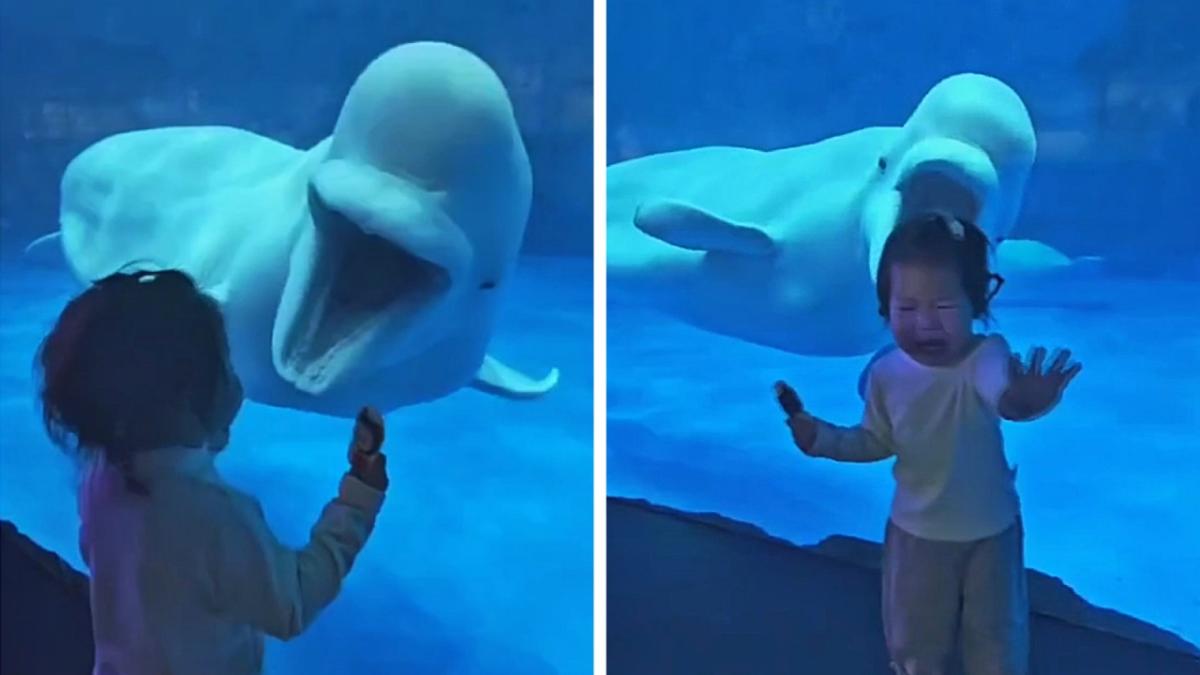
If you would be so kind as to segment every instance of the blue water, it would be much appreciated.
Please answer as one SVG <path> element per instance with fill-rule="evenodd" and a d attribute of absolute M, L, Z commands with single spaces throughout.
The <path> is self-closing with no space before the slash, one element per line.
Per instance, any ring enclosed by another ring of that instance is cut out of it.
<path fill-rule="evenodd" d="M 267 673 L 589 673 L 592 665 L 592 359 L 591 262 L 587 258 L 524 257 L 493 340 L 494 351 L 517 368 L 554 364 L 563 370 L 559 387 L 539 401 L 516 403 L 465 390 L 427 405 L 398 410 L 387 416 L 390 489 L 376 529 L 337 598 L 304 635 L 288 643 L 268 640 Z M 31 366 L 34 348 L 77 285 L 62 271 L 3 261 L 0 278 L 0 515 L 81 570 L 71 463 L 47 442 L 33 404 Z M 284 541 L 302 545 L 322 506 L 334 496 L 350 428 L 347 421 L 248 403 L 234 425 L 232 443 L 217 463 L 230 482 L 260 498 L 270 525 Z"/>
<path fill-rule="evenodd" d="M 1141 618 L 1200 644 L 1200 501 L 1195 494 L 1200 468 L 1200 315 L 1180 310 L 1200 297 L 1200 284 L 1107 280 L 1044 290 L 1063 306 L 996 306 L 997 330 L 1019 351 L 1035 343 L 1069 346 L 1084 366 L 1058 409 L 1038 422 L 1004 425 L 1009 460 L 1016 463 L 1026 528 L 1027 565 L 1062 579 L 1090 602 Z M 808 458 L 794 449 L 772 395 L 772 382 L 783 377 L 794 385 L 811 411 L 838 424 L 856 424 L 863 411 L 856 389 L 858 376 L 869 357 L 823 358 L 794 356 L 697 330 L 619 301 L 610 305 L 608 355 L 608 493 L 641 498 L 688 510 L 716 512 L 761 526 L 770 533 L 804 545 L 829 535 L 846 534 L 880 542 L 893 487 L 889 461 L 864 466 Z"/>

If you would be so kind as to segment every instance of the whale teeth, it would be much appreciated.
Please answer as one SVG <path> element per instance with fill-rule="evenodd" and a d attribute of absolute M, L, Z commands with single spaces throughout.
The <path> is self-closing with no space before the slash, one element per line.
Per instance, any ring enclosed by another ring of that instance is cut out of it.
<path fill-rule="evenodd" d="M 338 224 L 327 228 L 319 235 L 308 287 L 285 353 L 286 362 L 297 385 L 307 390 L 319 391 L 338 376 L 346 353 L 359 349 L 385 325 L 401 331 L 406 321 L 450 289 L 451 281 L 447 270 L 409 252 L 385 238 L 364 232 L 352 226 Z"/>

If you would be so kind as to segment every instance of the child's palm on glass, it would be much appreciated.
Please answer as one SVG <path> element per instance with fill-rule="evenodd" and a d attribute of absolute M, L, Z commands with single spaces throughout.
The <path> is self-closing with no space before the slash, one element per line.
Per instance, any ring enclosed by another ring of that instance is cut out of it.
<path fill-rule="evenodd" d="M 1005 418 L 1017 420 L 1033 419 L 1049 412 L 1060 400 L 1066 388 L 1082 368 L 1082 364 L 1070 361 L 1071 351 L 1064 349 L 1057 349 L 1048 366 L 1043 370 L 1047 350 L 1039 346 L 1032 350 L 1027 364 L 1018 354 L 1011 355 L 1009 363 L 1009 384 L 1001 400 L 1001 413 Z"/>

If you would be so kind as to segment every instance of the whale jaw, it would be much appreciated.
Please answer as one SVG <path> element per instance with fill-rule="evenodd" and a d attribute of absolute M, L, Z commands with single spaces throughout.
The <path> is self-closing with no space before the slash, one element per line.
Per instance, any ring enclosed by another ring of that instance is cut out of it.
<path fill-rule="evenodd" d="M 867 261 L 872 283 L 876 283 L 883 250 L 889 235 L 903 222 L 931 213 L 940 213 L 979 227 L 990 239 L 1004 233 L 995 231 L 1003 224 L 996 220 L 996 201 L 1000 197 L 999 174 L 987 153 L 977 147 L 954 139 L 932 138 L 915 145 L 906 152 L 883 188 L 875 193 L 864 205 L 861 230 L 866 238 Z"/>
<path fill-rule="evenodd" d="M 272 357 L 277 374 L 303 393 L 319 396 L 359 369 L 382 340 L 395 341 L 445 299 L 453 283 L 449 270 L 416 254 L 394 238 L 364 230 L 342 214 L 313 199 L 314 226 L 302 234 L 292 253 L 288 278 L 272 335 Z"/>
<path fill-rule="evenodd" d="M 978 224 L 986 201 L 992 190 L 990 186 L 958 170 L 954 165 L 929 162 L 909 173 L 897 187 L 901 197 L 899 219 L 903 221 L 923 214 L 936 212 L 950 215 L 963 222 Z"/>
<path fill-rule="evenodd" d="M 899 219 L 903 220 L 931 212 L 940 212 L 980 226 L 987 202 L 996 195 L 999 182 L 999 173 L 988 152 L 974 145 L 954 138 L 934 137 L 919 142 L 906 152 L 895 178 L 895 188 L 901 195 Z"/>

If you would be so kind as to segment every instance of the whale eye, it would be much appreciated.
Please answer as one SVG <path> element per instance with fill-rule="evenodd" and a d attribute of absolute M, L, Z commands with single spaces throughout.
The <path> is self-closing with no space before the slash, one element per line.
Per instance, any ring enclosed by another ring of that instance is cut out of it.
<path fill-rule="evenodd" d="M 496 282 L 492 281 L 485 281 L 479 286 L 480 290 L 493 290 L 496 286 Z"/>
<path fill-rule="evenodd" d="M 888 164 L 886 157 L 881 156 L 878 161 L 878 166 L 881 172 L 886 171 Z"/>

